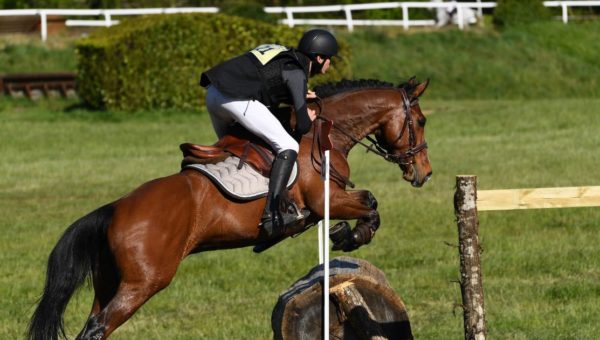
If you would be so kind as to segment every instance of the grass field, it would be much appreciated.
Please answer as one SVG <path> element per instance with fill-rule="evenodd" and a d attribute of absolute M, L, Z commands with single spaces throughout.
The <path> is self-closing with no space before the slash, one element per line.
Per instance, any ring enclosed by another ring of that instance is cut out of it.
<path fill-rule="evenodd" d="M 352 67 L 355 77 L 373 78 L 396 82 L 400 79 L 416 75 L 420 78 L 430 77 L 437 87 L 431 96 L 437 99 L 541 99 L 546 98 L 589 97 L 596 98 L 600 96 L 600 49 L 596 46 L 597 35 L 600 30 L 600 20 L 566 25 L 559 22 L 546 22 L 496 31 L 490 28 L 472 28 L 465 32 L 452 29 L 433 32 L 411 32 L 384 30 L 377 32 L 370 30 L 361 30 L 347 36 L 352 48 L 353 60 Z"/>
<path fill-rule="evenodd" d="M 51 72 L 74 72 L 76 69 L 76 55 L 74 47 L 74 42 L 76 37 L 64 35 L 62 36 L 53 36 L 45 43 L 41 41 L 39 35 L 23 34 L 16 34 L 10 35 L 4 34 L 0 36 L 0 74 L 5 73 Z"/>
<path fill-rule="evenodd" d="M 382 224 L 373 242 L 350 255 L 366 259 L 384 271 L 397 293 L 405 300 L 416 339 L 462 339 L 462 311 L 456 307 L 460 299 L 457 249 L 445 244 L 458 242 L 452 204 L 455 174 L 478 174 L 479 189 L 599 185 L 600 99 L 529 100 L 468 100 L 453 101 L 431 100 L 426 93 L 420 106 L 429 113 L 427 136 L 434 177 L 425 187 L 416 190 L 402 180 L 398 168 L 358 149 L 351 154 L 352 178 L 359 188 L 369 188 L 379 200 Z M 64 229 L 76 219 L 99 206 L 117 198 L 146 181 L 178 171 L 180 141 L 211 142 L 214 138 L 206 115 L 177 112 L 149 112 L 141 114 L 90 112 L 66 108 L 70 103 L 55 101 L 35 103 L 0 100 L 0 141 L 2 148 L 0 163 L 0 279 L 0 339 L 21 339 L 43 285 L 46 258 Z M 578 208 L 480 213 L 483 249 L 483 278 L 490 339 L 595 339 L 600 332 L 600 257 L 599 208 Z M 254 255 L 250 248 L 202 253 L 186 259 L 170 287 L 156 296 L 114 334 L 113 339 L 271 339 L 270 316 L 278 295 L 317 263 L 316 230 L 311 230 L 262 254 Z M 69 337 L 77 335 L 91 307 L 91 291 L 83 288 L 67 308 L 66 320 Z M 428 91 L 436 91 L 435 82 Z"/>
<path fill-rule="evenodd" d="M 434 177 L 423 189 L 415 189 L 402 180 L 398 168 L 358 148 L 351 154 L 352 178 L 359 188 L 369 188 L 379 200 L 382 225 L 372 243 L 349 255 L 366 259 L 384 271 L 396 292 L 405 300 L 416 339 L 462 339 L 462 311 L 456 307 L 460 300 L 457 248 L 446 245 L 458 242 L 452 204 L 456 174 L 478 174 L 479 189 L 600 185 L 600 134 L 600 72 L 597 42 L 598 22 L 563 25 L 557 21 L 498 32 L 485 28 L 461 32 L 446 29 L 439 32 L 364 31 L 345 36 L 352 45 L 354 77 L 376 78 L 395 82 L 412 75 L 433 80 L 420 105 L 428 113 L 427 136 Z M 177 145 L 185 141 L 211 143 L 214 137 L 206 114 L 187 112 L 144 112 L 129 114 L 80 110 L 76 102 L 54 101 L 33 102 L 0 98 L 0 299 L 0 339 L 23 339 L 29 317 L 42 290 L 47 256 L 65 228 L 82 215 L 129 192 L 146 181 L 178 171 L 180 158 Z M 596 339 L 600 333 L 600 258 L 599 207 L 480 213 L 485 299 L 490 339 Z M 279 294 L 317 263 L 316 230 L 312 230 L 256 256 L 250 248 L 193 255 L 182 264 L 171 286 L 156 296 L 112 336 L 116 339 L 271 339 L 270 314 Z M 72 37 L 41 44 L 37 35 L 34 41 L 25 37 L 0 38 L 0 73 L 73 71 L 77 68 Z M 83 288 L 72 301 L 65 315 L 69 338 L 79 333 L 91 306 L 92 291 Z"/>

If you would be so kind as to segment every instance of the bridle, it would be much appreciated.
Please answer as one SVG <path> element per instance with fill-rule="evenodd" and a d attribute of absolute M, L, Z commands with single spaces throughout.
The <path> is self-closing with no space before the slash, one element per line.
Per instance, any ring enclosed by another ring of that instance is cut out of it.
<path fill-rule="evenodd" d="M 392 144 L 402 139 L 406 131 L 408 131 L 408 137 L 409 147 L 407 151 L 396 153 L 390 153 L 385 147 L 390 145 L 386 143 L 385 144 L 368 135 L 365 138 L 371 142 L 371 146 L 366 144 L 334 124 L 333 128 L 337 130 L 355 143 L 360 145 L 367 149 L 367 152 L 372 152 L 380 156 L 386 160 L 395 164 L 405 166 L 414 164 L 414 158 L 416 154 L 428 148 L 426 141 L 417 145 L 416 140 L 414 126 L 414 121 L 411 114 L 411 107 L 418 105 L 418 98 L 414 98 L 412 102 L 404 89 L 400 87 L 399 91 L 401 92 L 403 101 L 403 107 L 405 114 L 404 122 L 398 138 Z M 316 103 L 320 111 L 317 117 L 319 119 L 328 120 L 320 114 L 323 110 L 323 106 L 321 102 L 321 98 L 317 98 Z"/>

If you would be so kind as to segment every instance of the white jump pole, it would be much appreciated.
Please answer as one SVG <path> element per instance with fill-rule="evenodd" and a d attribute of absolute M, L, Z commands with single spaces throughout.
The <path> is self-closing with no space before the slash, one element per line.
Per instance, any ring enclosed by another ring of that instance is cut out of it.
<path fill-rule="evenodd" d="M 330 218 L 329 214 L 330 196 L 329 192 L 330 190 L 329 186 L 330 176 L 330 150 L 325 150 L 323 164 L 325 169 L 324 188 L 324 216 L 322 240 L 324 267 L 323 304 L 324 324 L 323 328 L 324 332 L 324 340 L 329 340 L 329 274 L 330 270 L 329 249 L 329 236 Z"/>
<path fill-rule="evenodd" d="M 323 340 L 329 340 L 329 281 L 330 271 L 329 248 L 330 209 L 330 151 L 333 147 L 329 134 L 333 125 L 331 121 L 325 119 L 320 122 L 319 129 L 315 128 L 315 133 L 318 133 L 319 144 L 321 157 L 321 178 L 324 184 L 324 219 L 318 223 L 318 232 L 319 264 L 323 264 Z"/>
<path fill-rule="evenodd" d="M 323 243 L 323 222 L 322 220 L 318 222 L 318 243 L 319 261 L 319 265 L 321 265 L 324 263 L 323 252 L 324 254 Z"/>

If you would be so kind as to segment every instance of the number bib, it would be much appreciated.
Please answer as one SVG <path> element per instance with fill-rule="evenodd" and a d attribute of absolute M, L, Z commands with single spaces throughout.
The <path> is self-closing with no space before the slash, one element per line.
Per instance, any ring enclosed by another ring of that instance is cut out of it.
<path fill-rule="evenodd" d="M 276 44 L 265 44 L 261 45 L 250 51 L 261 63 L 263 65 L 265 65 L 275 57 L 282 52 L 290 50 L 284 46 Z"/>

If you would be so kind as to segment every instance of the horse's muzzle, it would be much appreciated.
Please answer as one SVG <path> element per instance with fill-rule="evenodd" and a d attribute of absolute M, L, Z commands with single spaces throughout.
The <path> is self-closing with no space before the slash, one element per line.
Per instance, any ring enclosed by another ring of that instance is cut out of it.
<path fill-rule="evenodd" d="M 419 176 L 419 172 L 415 164 L 411 164 L 408 166 L 400 166 L 403 172 L 403 177 L 406 181 L 410 182 L 412 186 L 418 188 L 423 186 L 432 176 L 432 171 L 429 171 L 425 176 Z"/>
<path fill-rule="evenodd" d="M 429 172 L 420 182 L 415 176 L 415 178 L 411 183 L 412 186 L 415 187 L 422 187 L 432 176 L 432 172 Z"/>

